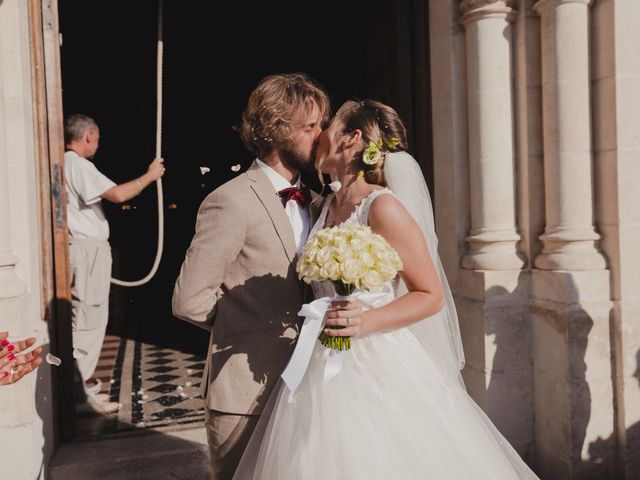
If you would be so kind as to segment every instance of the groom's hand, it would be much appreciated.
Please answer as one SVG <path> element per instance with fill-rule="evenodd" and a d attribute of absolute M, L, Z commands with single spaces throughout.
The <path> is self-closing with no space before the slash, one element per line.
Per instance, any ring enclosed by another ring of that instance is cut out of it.
<path fill-rule="evenodd" d="M 325 317 L 326 327 L 324 330 L 327 335 L 336 336 L 355 337 L 363 334 L 362 324 L 363 306 L 359 300 L 346 300 L 344 301 L 335 301 L 330 304 Z"/>

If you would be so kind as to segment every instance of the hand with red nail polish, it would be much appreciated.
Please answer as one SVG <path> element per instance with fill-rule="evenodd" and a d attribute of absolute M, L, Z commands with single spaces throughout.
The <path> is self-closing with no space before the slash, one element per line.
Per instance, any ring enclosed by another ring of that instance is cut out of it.
<path fill-rule="evenodd" d="M 22 340 L 18 340 L 11 342 L 7 341 L 8 336 L 8 332 L 0 332 L 0 365 L 0 386 L 15 383 L 30 372 L 36 369 L 42 362 L 41 354 L 42 348 L 38 347 L 30 351 L 24 352 L 35 344 L 36 339 L 32 337 Z"/>

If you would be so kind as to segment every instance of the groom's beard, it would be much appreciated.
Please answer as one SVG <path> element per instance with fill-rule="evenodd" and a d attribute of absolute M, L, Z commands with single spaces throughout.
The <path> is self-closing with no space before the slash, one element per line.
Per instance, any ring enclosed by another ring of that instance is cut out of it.
<path fill-rule="evenodd" d="M 309 171 L 314 171 L 315 155 L 315 148 L 307 155 L 305 155 L 288 147 L 283 147 L 279 152 L 283 162 L 291 168 L 298 170 Z"/>

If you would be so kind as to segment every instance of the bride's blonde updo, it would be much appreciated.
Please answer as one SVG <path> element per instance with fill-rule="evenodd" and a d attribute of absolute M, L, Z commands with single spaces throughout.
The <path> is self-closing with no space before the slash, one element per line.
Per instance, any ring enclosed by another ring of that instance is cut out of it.
<path fill-rule="evenodd" d="M 352 101 L 346 101 L 341 109 L 340 118 L 344 125 L 343 132 L 347 134 L 357 130 L 362 131 L 362 145 L 352 160 L 354 171 L 363 172 L 366 183 L 386 186 L 383 167 L 387 153 L 391 151 L 406 151 L 408 147 L 406 128 L 396 111 L 390 107 L 374 100 Z M 382 139 L 381 158 L 374 164 L 366 164 L 363 160 L 363 153 L 371 141 L 377 145 Z M 395 143 L 395 148 L 389 147 Z"/>

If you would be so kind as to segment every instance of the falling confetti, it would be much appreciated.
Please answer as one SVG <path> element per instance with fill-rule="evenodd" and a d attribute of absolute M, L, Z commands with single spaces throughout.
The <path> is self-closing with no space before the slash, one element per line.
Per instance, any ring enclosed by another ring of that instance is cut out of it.
<path fill-rule="evenodd" d="M 52 364 L 50 365 L 58 366 L 62 363 L 60 358 L 59 358 L 55 356 L 50 353 L 49 352 L 46 356 L 46 359 L 47 363 Z"/>
<path fill-rule="evenodd" d="M 116 380 L 112 378 L 110 381 L 111 384 L 113 384 L 117 381 Z"/>
<path fill-rule="evenodd" d="M 184 388 L 180 385 L 177 387 L 178 392 L 179 391 L 183 391 Z"/>
<path fill-rule="evenodd" d="M 186 398 L 188 396 L 183 392 L 182 392 L 178 395 L 182 398 Z"/>
<path fill-rule="evenodd" d="M 187 374 L 190 375 L 194 372 L 193 371 L 192 369 L 187 369 Z"/>
<path fill-rule="evenodd" d="M 187 387 L 191 387 L 192 383 L 192 382 L 189 381 L 185 383 L 186 388 Z"/>
<path fill-rule="evenodd" d="M 203 175 L 209 172 L 210 172 L 210 168 L 208 167 L 200 167 L 201 174 Z"/>
<path fill-rule="evenodd" d="M 77 347 L 73 349 L 73 357 L 77 359 L 79 359 L 83 358 L 87 356 L 88 352 L 83 349 Z"/>
<path fill-rule="evenodd" d="M 150 397 L 146 394 L 144 394 L 143 396 L 142 394 L 142 399 L 145 400 L 149 398 Z"/>
<path fill-rule="evenodd" d="M 233 172 L 237 172 L 240 171 L 241 166 L 240 164 L 236 164 L 231 167 L 231 169 Z"/>
<path fill-rule="evenodd" d="M 137 403 L 139 404 L 143 404 L 146 403 L 142 400 L 138 400 Z"/>

